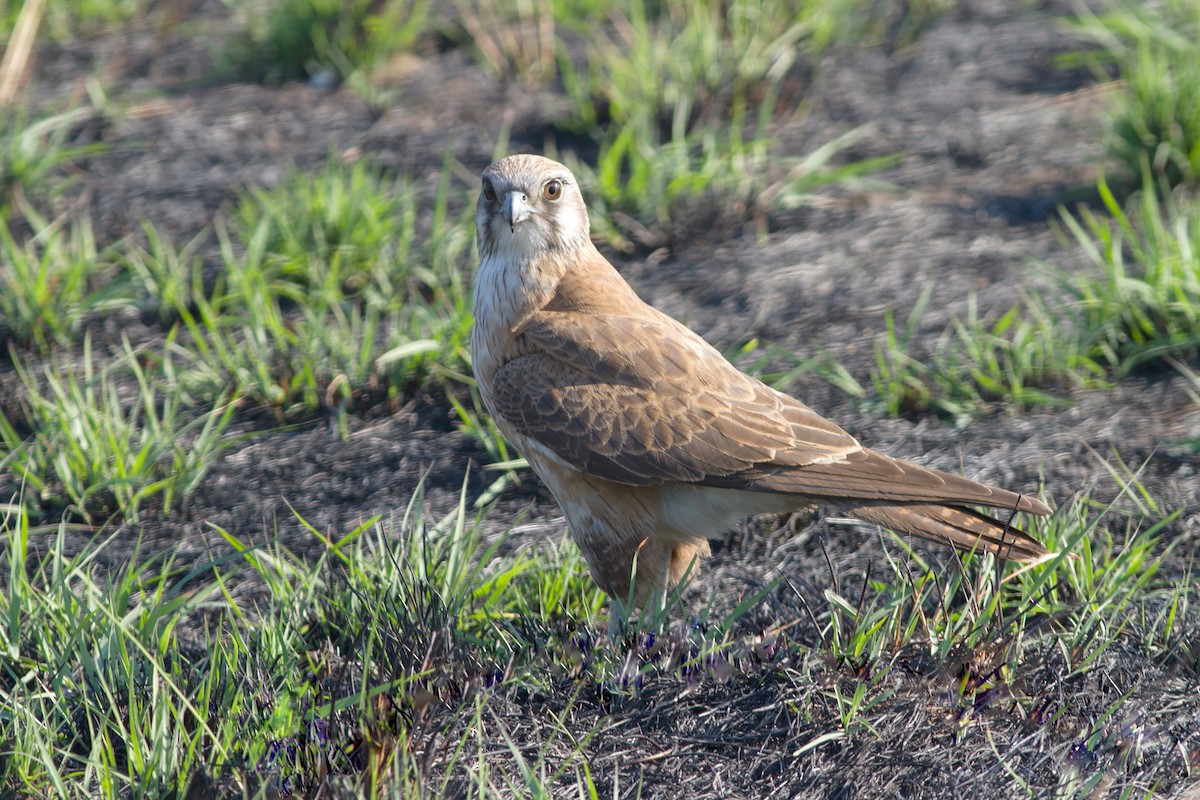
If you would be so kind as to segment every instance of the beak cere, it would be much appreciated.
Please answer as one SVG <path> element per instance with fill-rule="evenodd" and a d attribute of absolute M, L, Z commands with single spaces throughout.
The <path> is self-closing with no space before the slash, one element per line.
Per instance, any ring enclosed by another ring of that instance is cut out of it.
<path fill-rule="evenodd" d="M 525 193 L 518 191 L 512 191 L 505 194 L 503 201 L 502 212 L 504 218 L 510 226 L 510 231 L 515 232 L 515 225 L 530 217 L 532 211 Z"/>

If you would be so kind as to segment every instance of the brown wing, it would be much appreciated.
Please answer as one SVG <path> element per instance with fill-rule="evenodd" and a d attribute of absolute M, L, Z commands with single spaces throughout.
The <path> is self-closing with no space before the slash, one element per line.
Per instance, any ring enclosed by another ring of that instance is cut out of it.
<path fill-rule="evenodd" d="M 528 354 L 507 363 L 494 377 L 491 393 L 495 414 L 581 471 L 611 480 L 638 485 L 677 481 L 704 483 L 713 478 L 729 478 L 760 465 L 798 466 L 837 460 L 861 448 L 856 440 L 836 425 L 734 368 L 704 341 L 668 318 L 601 316 L 549 312 L 538 315 L 521 333 L 520 349 Z"/>
<path fill-rule="evenodd" d="M 808 466 L 798 469 L 768 465 L 759 465 L 738 475 L 737 482 L 726 480 L 713 481 L 712 485 L 809 496 L 815 498 L 828 498 L 914 502 L 919 501 L 978 505 L 1018 510 L 1047 515 L 1052 511 L 1038 499 L 977 482 L 967 478 L 891 457 L 877 451 L 864 448 L 836 462 Z"/>
<path fill-rule="evenodd" d="M 493 413 L 579 470 L 611 480 L 639 486 L 674 481 L 825 499 L 976 504 L 1050 513 L 1039 501 L 865 449 L 845 431 L 803 404 L 738 371 L 699 337 L 666 316 L 634 317 L 548 312 L 537 315 L 521 332 L 520 351 L 527 353 L 503 366 L 492 383 Z"/>
<path fill-rule="evenodd" d="M 966 551 L 991 552 L 1004 559 L 1025 562 L 1040 560 L 1050 554 L 1042 543 L 1004 521 L 992 518 L 970 509 L 946 505 L 873 505 L 854 506 L 842 505 L 842 510 L 855 516 L 893 530 L 948 544 Z M 1025 509 L 1040 513 L 1038 509 Z"/>

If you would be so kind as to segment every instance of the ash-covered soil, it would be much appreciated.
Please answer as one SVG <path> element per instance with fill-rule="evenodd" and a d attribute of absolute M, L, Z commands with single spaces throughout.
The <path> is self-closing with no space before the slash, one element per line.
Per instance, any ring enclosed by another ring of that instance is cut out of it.
<path fill-rule="evenodd" d="M 1057 204 L 1088 198 L 1102 155 L 1102 94 L 1085 71 L 1060 67 L 1055 57 L 1081 48 L 1058 21 L 1066 3 L 963 2 L 910 46 L 864 45 L 832 53 L 796 72 L 804 102 L 780 113 L 773 133 L 778 154 L 805 154 L 849 130 L 869 126 L 849 157 L 900 156 L 871 190 L 830 189 L 807 208 L 772 214 L 765 237 L 747 227 L 678 221 L 664 250 L 607 253 L 644 297 L 727 350 L 757 337 L 805 357 L 826 351 L 866 386 L 888 308 L 904 319 L 928 283 L 935 288 L 918 336 L 928 347 L 975 292 L 982 307 L 1003 312 L 1029 287 L 1048 287 L 1047 269 L 1086 269 L 1082 256 L 1054 235 Z M 1049 793 L 1071 757 L 1082 771 L 1111 768 L 1118 785 L 1181 795 L 1200 773 L 1200 676 L 1146 657 L 1135 646 L 1115 647 L 1086 675 L 1069 675 L 1050 640 L 1015 690 L 1046 700 L 1048 712 L 1028 720 L 1003 699 L 965 715 L 948 693 L 947 668 L 902 656 L 884 681 L 897 692 L 869 731 L 794 754 L 831 723 L 788 713 L 790 703 L 813 688 L 786 663 L 740 665 L 735 678 L 682 683 L 666 675 L 630 700 L 570 702 L 571 681 L 551 682 L 546 697 L 499 693 L 496 724 L 533 746 L 529 715 L 563 710 L 582 733 L 600 726 L 586 751 L 604 795 L 641 788 L 643 797 L 1008 796 Z M 216 264 L 211 224 L 244 186 L 278 184 L 289 167 L 310 168 L 344 152 L 433 181 L 447 150 L 473 175 L 487 165 L 502 127 L 511 126 L 512 150 L 540 151 L 555 132 L 566 102 L 560 90 L 496 82 L 457 48 L 423 50 L 404 63 L 394 103 L 374 110 L 345 88 L 326 92 L 300 83 L 273 88 L 208 81 L 225 6 L 211 0 L 192 5 L 192 26 L 147 29 L 39 52 L 37 90 L 43 103 L 79 94 L 93 65 L 135 99 L 127 113 L 79 133 L 110 148 L 81 162 L 75 197 L 88 204 L 103 242 L 138 233 L 144 217 L 179 242 L 209 234 L 205 252 Z M 183 507 L 127 527 L 102 556 L 109 564 L 178 547 L 184 559 L 224 553 L 214 524 L 249 542 L 278 538 L 293 552 L 318 554 L 324 546 L 296 520 L 337 535 L 373 515 L 400 517 L 422 478 L 425 504 L 435 516 L 454 508 L 467 467 L 472 498 L 491 481 L 485 451 L 457 429 L 441 388 L 430 388 L 391 406 L 353 408 L 347 440 L 325 418 L 251 437 L 227 450 Z M 1200 409 L 1182 376 L 1167 370 L 1127 378 L 1111 391 L 1077 393 L 1069 409 L 997 410 L 962 427 L 934 416 L 890 420 L 810 373 L 789 390 L 877 449 L 1021 491 L 1045 491 L 1060 506 L 1084 491 L 1105 502 L 1119 493 L 1109 464 L 1134 468 L 1163 513 L 1183 509 L 1162 536 L 1176 545 L 1166 577 L 1188 575 L 1200 552 L 1200 458 L 1176 453 L 1170 443 L 1200 434 Z M 716 592 L 718 609 L 784 574 L 788 579 L 749 616 L 744 628 L 782 626 L 805 615 L 799 595 L 817 598 L 836 572 L 850 592 L 884 557 L 879 535 L 867 528 L 830 525 L 817 516 L 784 533 L 775 520 L 750 523 L 718 549 L 687 597 L 697 610 Z M 558 510 L 532 474 L 501 495 L 484 525 L 497 536 L 519 516 L 526 523 L 507 543 L 561 535 Z M 1069 750 L 1093 726 L 1135 724 L 1154 738 L 1144 764 Z M 152 322 L 122 317 L 93 326 L 94 348 L 164 335 Z M 1106 708 L 1125 694 L 1129 719 L 1099 719 Z M 269 415 L 246 414 L 242 431 L 276 427 Z M 945 561 L 949 551 L 917 543 L 926 558 Z M 17 376 L 5 360 L 0 380 L 11 386 Z M 13 476 L 0 476 L 0 497 L 12 489 Z M 793 634 L 799 641 L 814 632 L 806 621 Z M 239 591 L 258 591 L 249 575 Z"/>

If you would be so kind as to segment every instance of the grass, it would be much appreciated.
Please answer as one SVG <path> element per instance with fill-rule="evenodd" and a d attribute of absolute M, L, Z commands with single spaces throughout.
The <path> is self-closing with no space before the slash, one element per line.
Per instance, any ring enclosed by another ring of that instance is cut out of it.
<path fill-rule="evenodd" d="M 1101 51 L 1089 55 L 1093 64 L 1102 69 L 1114 65 L 1122 81 L 1111 105 L 1109 154 L 1124 166 L 1127 174 L 1136 181 L 1148 163 L 1156 180 L 1161 177 L 1171 186 L 1200 179 L 1200 4 L 1193 0 L 1172 0 L 1161 4 L 1118 3 L 1100 15 L 1081 7 L 1074 30 L 1099 45 Z"/>
<path fill-rule="evenodd" d="M 6 541 L 8 591 L 0 598 L 0 788 L 31 795 L 122 797 L 185 793 L 191 787 L 257 796 L 338 786 L 369 796 L 553 794 L 586 790 L 601 719 L 581 697 L 598 690 L 610 696 L 611 715 L 624 716 L 624 700 L 687 684 L 703 694 L 742 674 L 753 674 L 793 708 L 798 755 L 847 739 L 881 736 L 875 725 L 913 690 L 897 660 L 923 652 L 947 670 L 941 680 L 960 738 L 970 736 L 985 717 L 1000 731 L 1014 719 L 1033 720 L 1080 797 L 1118 766 L 1131 777 L 1161 769 L 1170 756 L 1151 736 L 1133 747 L 1117 733 L 1133 712 L 1119 696 L 1080 739 L 1047 716 L 1076 715 L 1044 704 L 1059 686 L 1102 671 L 1106 651 L 1131 637 L 1155 658 L 1179 652 L 1194 613 L 1191 583 L 1155 576 L 1170 556 L 1156 538 L 1167 517 L 1145 531 L 1081 496 L 1033 531 L 1066 556 L 1012 575 L 989 558 L 969 556 L 935 569 L 900 540 L 879 577 L 867 574 L 857 598 L 835 577 L 820 603 L 808 604 L 815 639 L 807 644 L 778 631 L 748 634 L 738 620 L 775 587 L 746 598 L 730 613 L 680 625 L 661 613 L 631 620 L 617 640 L 604 637 L 601 598 L 574 550 L 553 545 L 503 554 L 503 539 L 486 539 L 464 496 L 455 512 L 440 520 L 424 517 L 419 493 L 401 520 L 370 519 L 335 537 L 295 520 L 324 546 L 315 562 L 293 556 L 281 541 L 252 544 L 218 528 L 224 546 L 200 559 L 182 554 L 126 563 L 98 583 L 93 568 L 113 541 L 97 536 L 79 550 L 77 532 L 65 524 L 35 529 L 19 498 L 0 519 Z M 515 697 L 564 680 L 575 687 L 551 708 L 540 733 L 508 715 Z M 230 591 L 243 570 L 255 575 L 262 589 L 252 602 Z M 1034 665 L 1049 659 L 1063 671 L 1048 677 Z M 1144 493 L 1130 476 L 1126 492 L 1140 499 Z M 1071 761 L 1080 746 L 1092 753 L 1088 762 Z"/>
<path fill-rule="evenodd" d="M 620 125 L 694 127 L 694 119 L 706 115 L 721 117 L 756 93 L 767 94 L 799 57 L 798 43 L 810 33 L 806 25 L 788 8 L 744 2 L 734 3 L 730 8 L 683 0 L 667 3 L 652 13 L 638 0 L 612 13 L 612 31 L 601 33 L 589 54 L 586 71 L 566 85 L 577 109 L 596 120 L 597 106 L 606 106 L 609 119 Z"/>
<path fill-rule="evenodd" d="M 469 45 L 476 58 L 493 77 L 537 85 L 560 79 L 571 104 L 554 125 L 564 135 L 562 157 L 587 186 L 594 231 L 618 247 L 657 247 L 670 237 L 672 223 L 697 210 L 703 201 L 717 201 L 723 215 L 739 223 L 751 220 L 764 230 L 768 211 L 805 202 L 816 187 L 832 183 L 850 183 L 890 162 L 886 159 L 836 165 L 837 156 L 865 132 L 860 131 L 819 147 L 803 158 L 771 153 L 771 126 L 776 115 L 781 85 L 802 59 L 859 30 L 863 3 L 853 1 L 806 4 L 776 4 L 745 0 L 730 3 L 678 0 L 657 4 L 634 0 L 613 4 L 566 0 L 506 4 L 485 0 L 456 0 L 457 17 L 447 36 Z M 552 136 L 545 147 L 554 156 L 560 143 Z"/>
<path fill-rule="evenodd" d="M 827 620 L 821 628 L 821 644 L 842 668 L 820 695 L 842 722 L 840 727 L 812 740 L 801 752 L 860 732 L 879 737 L 870 720 L 894 700 L 895 684 L 887 678 L 897 667 L 896 661 L 917 644 L 930 653 L 952 683 L 941 691 L 961 738 L 1004 697 L 1037 724 L 1052 725 L 1045 713 L 1053 708 L 1030 679 L 1030 670 L 1050 649 L 1059 652 L 1061 675 L 1068 681 L 1091 675 L 1126 636 L 1164 659 L 1190 640 L 1178 621 L 1193 601 L 1187 582 L 1156 581 L 1157 570 L 1171 559 L 1156 538 L 1169 517 L 1143 531 L 1132 520 L 1114 530 L 1104 524 L 1115 517 L 1114 508 L 1077 497 L 1048 521 L 1035 524 L 1036 535 L 1059 554 L 1046 565 L 1005 575 L 993 559 L 967 556 L 940 570 L 929 567 L 900 539 L 900 548 L 920 565 L 914 570 L 908 561 L 889 558 L 883 581 L 873 581 L 869 570 L 863 582 L 875 591 L 844 597 L 836 575 L 825 595 Z M 1139 711 L 1127 703 L 1128 695 L 1117 698 L 1061 761 L 1063 796 L 1082 797 L 1147 758 L 1146 748 L 1156 746 L 1138 728 Z M 1127 475 L 1126 492 L 1141 494 L 1135 475 Z M 1081 763 L 1073 754 L 1076 749 L 1088 754 Z M 1071 714 L 1065 707 L 1056 709 L 1055 716 Z"/>
<path fill-rule="evenodd" d="M 115 796 L 135 783 L 140 793 L 155 794 L 180 788 L 195 766 L 201 741 L 220 754 L 228 752 L 229 741 L 214 740 L 205 715 L 212 692 L 222 688 L 219 650 L 210 682 L 186 683 L 173 630 L 182 615 L 204 605 L 216 586 L 201 594 L 182 597 L 168 593 L 171 564 L 129 569 L 102 584 L 90 579 L 87 568 L 95 549 L 74 558 L 65 555 L 66 525 L 50 531 L 50 550 L 40 559 L 33 543 L 47 532 L 30 527 L 28 515 L 10 508 L 4 524 L 9 572 L 4 607 L 4 657 L 3 698 L 6 754 L 3 779 L 5 791 L 24 795 Z M 184 733 L 203 719 L 198 731 Z"/>
<path fill-rule="evenodd" d="M 91 522 L 104 522 L 120 517 L 137 522 L 139 506 L 156 497 L 167 515 L 176 499 L 191 492 L 227 441 L 221 440 L 235 407 L 222 401 L 200 414 L 189 408 L 180 386 L 168 380 L 174 373 L 173 352 L 136 351 L 126 342 L 122 355 L 109 364 L 94 358 L 89 339 L 85 339 L 79 363 L 65 356 L 53 359 L 37 372 L 17 361 L 16 373 L 24 387 L 23 403 L 25 411 L 20 430 L 6 418 L 0 418 L 0 442 L 5 448 L 0 468 L 14 474 L 29 493 L 27 512 L 40 515 L 64 508 L 68 516 Z"/>
<path fill-rule="evenodd" d="M 100 523 L 118 514 L 137 521 L 139 505 L 158 495 L 166 512 L 194 487 L 224 445 L 222 434 L 236 408 L 266 406 L 284 421 L 329 414 L 345 436 L 345 417 L 356 405 L 392 400 L 430 380 L 463 379 L 471 320 L 464 275 L 474 242 L 470 202 L 447 168 L 433 187 L 387 177 L 363 164 L 334 163 L 312 175 L 291 174 L 276 190 L 247 190 L 228 223 L 216 223 L 223 271 L 207 286 L 198 252 L 204 236 L 179 247 L 147 223 L 142 243 L 130 239 L 99 249 L 87 216 L 50 223 L 25 206 L 38 234 L 21 243 L 8 230 L 0 230 L 5 257 L 0 263 L 0 316 L 21 387 L 19 412 L 3 419 L 4 454 L 0 467 L 32 489 L 39 510 L 66 508 L 73 517 Z M 93 353 L 83 326 L 141 308 L 159 318 L 163 339 L 150 343 L 126 343 L 114 354 Z M 50 357 L 44 368 L 26 367 L 39 357 Z M 419 223 L 418 206 L 433 209 Z"/>
<path fill-rule="evenodd" d="M 28 202 L 40 202 L 60 196 L 72 183 L 63 173 L 64 168 L 75 160 L 103 151 L 103 144 L 72 145 L 70 141 L 73 127 L 91 118 L 95 112 L 91 107 L 85 106 L 29 120 L 27 110 L 19 108 L 0 122 L 0 212 L 6 217 L 16 217 L 29 209 Z"/>
<path fill-rule="evenodd" d="M 583 59 L 578 64 L 567 53 L 559 57 L 563 83 L 572 104 L 571 114 L 560 122 L 562 128 L 597 140 L 596 166 L 568 157 L 568 163 L 592 190 L 588 201 L 599 231 L 618 244 L 634 239 L 651 248 L 662 242 L 673 218 L 696 210 L 701 200 L 720 198 L 719 208 L 732 219 L 756 219 L 763 228 L 767 211 L 800 203 L 819 185 L 850 182 L 888 163 L 887 158 L 834 167 L 834 157 L 865 132 L 857 131 L 801 157 L 787 157 L 771 152 L 770 129 L 776 114 L 782 83 L 803 55 L 818 52 L 836 36 L 823 22 L 807 16 L 831 13 L 832 4 L 814 4 L 800 9 L 745 0 L 728 5 L 688 0 L 669 2 L 652 11 L 639 0 L 610 13 L 610 24 L 595 30 Z"/>
<path fill-rule="evenodd" d="M 318 289 L 330 282 L 347 291 L 364 288 L 381 261 L 404 258 L 402 236 L 393 231 L 396 218 L 403 213 L 411 220 L 414 186 L 390 186 L 386 177 L 363 161 L 344 164 L 333 153 L 325 166 L 311 174 L 292 170 L 279 185 L 270 189 L 254 187 L 245 191 L 233 214 L 237 238 L 244 244 L 261 239 L 258 245 L 273 263 L 272 271 L 282 279 L 290 280 L 306 288 Z"/>
<path fill-rule="evenodd" d="M 739 220 L 751 219 L 763 230 L 768 211 L 802 203 L 817 185 L 853 181 L 889 162 L 885 160 L 834 166 L 835 157 L 863 132 L 823 146 L 804 158 L 770 155 L 770 127 L 782 82 L 800 59 L 862 30 L 866 13 L 860 0 L 792 5 L 743 0 L 730 4 L 676 0 L 658 6 L 634 0 L 608 6 L 581 0 L 539 0 L 508 5 L 487 0 L 456 0 L 456 14 L 444 20 L 421 1 L 376 4 L 358 0 L 271 0 L 242 7 L 241 31 L 223 56 L 234 75 L 269 83 L 336 74 L 374 105 L 386 104 L 387 80 L 372 77 L 391 55 L 413 49 L 436 34 L 469 46 L 477 61 L 497 79 L 514 78 L 532 85 L 560 78 L 572 103 L 557 128 L 593 141 L 600 154 L 595 164 L 568 157 L 571 166 L 589 183 L 597 231 L 619 245 L 663 236 L 672 218 L 679 218 L 704 198 L 727 196 L 726 213 Z M 569 50 L 558 31 L 588 32 L 588 46 Z"/>
<path fill-rule="evenodd" d="M 234 213 L 232 228 L 217 227 L 224 265 L 219 280 L 209 289 L 203 288 L 193 243 L 176 249 L 150 228 L 147 246 L 132 247 L 128 265 L 164 318 L 178 320 L 170 333 L 198 355 L 184 380 L 205 401 L 223 392 L 278 408 L 284 416 L 337 408 L 365 394 L 395 394 L 435 374 L 458 375 L 464 370 L 470 324 L 469 301 L 464 275 L 474 242 L 468 194 L 444 171 L 431 199 L 413 181 L 386 178 L 363 164 L 346 165 L 333 161 L 315 175 L 292 174 L 276 189 L 247 191 Z M 418 227 L 417 210 L 430 202 L 433 216 Z"/>
<path fill-rule="evenodd" d="M 901 329 L 890 309 L 885 315 L 885 340 L 877 346 L 877 364 L 870 377 L 880 404 L 891 415 L 935 411 L 964 421 L 1003 401 L 1014 408 L 1066 404 L 1074 387 L 1101 387 L 1131 373 L 1194 357 L 1200 346 L 1196 309 L 1200 306 L 1200 268 L 1194 251 L 1200 217 L 1194 185 L 1200 158 L 1200 27 L 1200 5 L 1193 0 L 1175 0 L 1155 7 L 1120 3 L 1101 15 L 1082 8 L 1074 22 L 1076 31 L 1102 47 L 1084 57 L 1095 67 L 1115 66 L 1123 80 L 1111 94 L 1110 157 L 1123 165 L 1126 174 L 1140 176 L 1140 189 L 1112 188 L 1103 174 L 1097 183 L 1102 212 L 1084 206 L 1061 210 L 1064 245 L 1081 249 L 1092 267 L 1073 274 L 1055 271 L 1055 285 L 1049 293 L 1030 293 L 1001 314 L 981 315 L 972 297 L 966 317 L 954 319 L 930 353 L 909 350 L 927 295 L 916 306 Z"/>
<path fill-rule="evenodd" d="M 454 0 L 453 6 L 457 13 L 457 26 L 451 29 L 450 35 L 470 47 L 476 60 L 496 79 L 515 78 L 528 85 L 536 85 L 555 76 L 559 48 L 556 34 L 558 22 L 570 20 L 585 27 L 593 23 L 602 23 L 604 14 L 601 8 L 584 8 L 585 4 L 561 0 L 554 2 L 534 0 L 506 4 L 495 0 Z"/>
<path fill-rule="evenodd" d="M 23 204 L 24 216 L 34 227 L 34 235 L 20 242 L 6 224 L 0 226 L 0 334 L 21 346 L 46 354 L 52 346 L 65 346 L 74 340 L 86 319 L 129 303 L 131 299 L 122 282 L 112 280 L 117 273 L 112 254 L 97 245 L 90 220 L 85 216 L 49 221 L 41 217 L 27 204 Z"/>
<path fill-rule="evenodd" d="M 1028 291 L 1020 301 L 1000 314 L 982 314 L 974 297 L 969 298 L 966 316 L 954 318 L 930 352 L 915 352 L 915 335 L 933 287 L 927 288 L 901 327 L 891 310 L 885 312 L 885 339 L 876 346 L 876 366 L 870 377 L 880 404 L 889 415 L 921 413 L 931 409 L 964 421 L 1003 401 L 1016 408 L 1068 405 L 1071 389 L 1102 387 L 1140 370 L 1163 368 L 1173 361 L 1191 359 L 1200 349 L 1200 263 L 1194 243 L 1200 238 L 1200 206 L 1193 192 L 1182 188 L 1172 191 L 1158 185 L 1147 167 L 1144 187 L 1122 203 L 1102 177 L 1097 184 L 1105 214 L 1083 207 L 1062 211 L 1060 232 L 1065 247 L 1076 246 L 1090 262 L 1085 270 L 1053 273 L 1055 286 L 1046 292 Z"/>
<path fill-rule="evenodd" d="M 595 168 L 571 156 L 565 160 L 590 191 L 588 195 L 590 215 L 597 233 L 616 247 L 628 250 L 634 244 L 649 250 L 671 243 L 671 233 L 675 225 L 753 225 L 762 235 L 768 232 L 769 213 L 782 208 L 793 208 L 810 203 L 817 189 L 833 185 L 848 187 L 868 185 L 868 174 L 893 162 L 889 157 L 839 164 L 838 156 L 866 132 L 857 130 L 833 140 L 800 158 L 772 154 L 766 131 L 768 114 L 762 114 L 750 138 L 743 133 L 744 109 L 738 109 L 729 127 L 688 133 L 678 130 L 666 142 L 653 135 L 640 136 L 638 126 L 609 128 L 617 132 L 601 143 Z"/>
<path fill-rule="evenodd" d="M 367 0 L 264 0 L 260 2 L 227 5 L 240 17 L 241 31 L 227 45 L 222 55 L 226 69 L 241 78 L 270 84 L 311 78 L 328 71 L 344 80 L 353 80 L 358 73 L 370 73 L 390 55 L 411 49 L 428 29 L 431 5 L 423 0 L 396 0 L 383 4 Z"/>
<path fill-rule="evenodd" d="M 1200 254 L 1195 249 L 1200 240 L 1200 202 L 1191 192 L 1160 190 L 1146 169 L 1144 187 L 1122 206 L 1102 179 L 1098 185 L 1107 214 L 1106 218 L 1081 207 L 1077 214 L 1064 214 L 1065 228 L 1086 253 L 1094 269 L 1073 278 L 1069 286 L 1072 301 L 1091 337 L 1096 358 L 1122 375 L 1168 357 L 1182 358 L 1200 349 Z"/>
<path fill-rule="evenodd" d="M 1017 409 L 1039 406 L 1062 407 L 1070 405 L 1070 389 L 1106 387 L 1109 375 L 1072 318 L 1048 303 L 1041 294 L 1030 290 L 1022 301 L 998 315 L 983 315 L 974 296 L 968 297 L 966 317 L 955 317 L 934 343 L 931 351 L 918 350 L 916 332 L 934 287 L 928 285 L 901 327 L 890 309 L 884 314 L 884 341 L 875 345 L 876 364 L 870 375 L 879 407 L 890 416 L 905 416 L 935 411 L 962 423 L 1003 403 Z"/>
<path fill-rule="evenodd" d="M 47 0 L 41 12 L 41 37 L 57 42 L 69 41 L 93 34 L 105 28 L 129 22 L 144 13 L 148 4 L 146 0 Z M 0 4 L 0 40 L 7 40 L 25 3 L 18 0 L 3 0 Z"/>
<path fill-rule="evenodd" d="M 1172 359 L 1168 361 L 1188 382 L 1187 394 L 1197 408 L 1200 408 L 1200 374 L 1178 361 Z M 1200 454 L 1200 435 L 1192 435 L 1168 443 L 1169 451 L 1175 454 Z"/>
<path fill-rule="evenodd" d="M 280 546 L 251 546 L 220 530 L 232 554 L 184 567 L 174 557 L 127 566 L 97 584 L 88 567 L 111 542 L 95 539 L 80 552 L 68 554 L 69 527 L 34 529 L 20 506 L 8 506 L 3 522 L 9 570 L 0 616 L 3 621 L 0 734 L 6 754 L 0 776 L 4 791 L 65 796 L 159 796 L 211 781 L 258 796 L 319 783 L 318 761 L 332 757 L 325 770 L 396 797 L 412 796 L 414 763 L 405 763 L 410 738 L 425 729 L 411 715 L 434 699 L 502 669 L 517 632 L 506 621 L 550 598 L 557 610 L 594 615 L 599 593 L 583 584 L 577 555 L 554 563 L 525 556 L 493 562 L 497 543 L 484 552 L 463 506 L 444 528 L 425 522 L 418 499 L 395 531 L 402 539 L 397 553 L 390 528 L 371 520 L 338 538 L 326 539 L 325 557 L 312 564 L 298 560 Z M 227 588 L 238 560 L 260 577 L 267 593 L 253 609 L 238 604 Z M 468 726 L 447 766 L 447 781 L 456 769 L 470 782 L 473 765 L 461 745 L 472 737 Z M 483 716 L 484 698 L 473 694 L 460 705 Z M 49 550 L 34 546 L 49 535 Z M 486 769 L 476 791 L 488 784 Z"/>

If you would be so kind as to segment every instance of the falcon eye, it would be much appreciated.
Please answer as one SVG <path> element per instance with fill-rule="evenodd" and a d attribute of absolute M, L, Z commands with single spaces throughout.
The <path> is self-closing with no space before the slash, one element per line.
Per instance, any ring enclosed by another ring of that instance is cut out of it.
<path fill-rule="evenodd" d="M 562 181 L 555 179 L 546 183 L 543 190 L 543 194 L 546 199 L 552 201 L 558 200 L 562 195 Z"/>
<path fill-rule="evenodd" d="M 482 182 L 482 190 L 484 198 L 489 202 L 496 202 L 496 194 L 491 182 L 485 178 Z"/>

